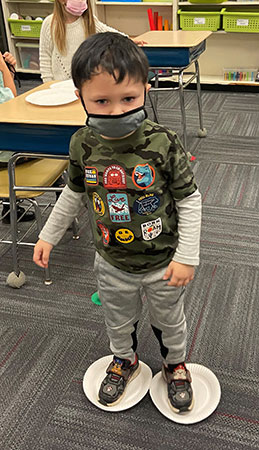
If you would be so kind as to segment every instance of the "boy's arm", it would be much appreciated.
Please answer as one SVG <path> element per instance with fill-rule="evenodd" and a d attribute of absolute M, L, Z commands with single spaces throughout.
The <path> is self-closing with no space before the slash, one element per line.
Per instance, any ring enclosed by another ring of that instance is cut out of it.
<path fill-rule="evenodd" d="M 48 219 L 45 225 L 39 235 L 40 239 L 53 245 L 57 245 L 65 233 L 67 229 L 73 221 L 80 211 L 85 204 L 84 200 L 85 194 L 84 192 L 82 193 L 72 191 L 68 186 L 65 186 Z"/>
<path fill-rule="evenodd" d="M 176 286 L 185 286 L 194 278 L 194 266 L 199 265 L 200 238 L 201 224 L 201 195 L 197 189 L 193 194 L 180 201 L 176 202 L 176 206 L 178 214 L 178 245 L 172 261 L 168 266 L 163 279 L 166 280 L 170 278 L 168 284 Z"/>
<path fill-rule="evenodd" d="M 194 266 L 199 265 L 200 240 L 201 224 L 201 213 L 202 209 L 201 204 L 201 195 L 198 188 L 194 193 L 182 200 L 176 203 L 176 207 L 178 214 L 178 231 L 179 235 L 178 240 L 178 245 L 175 253 L 173 257 L 173 261 Z"/>
<path fill-rule="evenodd" d="M 66 230 L 78 214 L 80 210 L 85 204 L 83 200 L 84 194 L 72 191 L 67 185 L 63 190 L 50 215 L 45 225 L 39 235 L 39 239 L 34 248 L 33 261 L 39 266 L 44 268 L 48 267 L 49 259 L 53 246 L 57 244 L 64 234 Z"/>

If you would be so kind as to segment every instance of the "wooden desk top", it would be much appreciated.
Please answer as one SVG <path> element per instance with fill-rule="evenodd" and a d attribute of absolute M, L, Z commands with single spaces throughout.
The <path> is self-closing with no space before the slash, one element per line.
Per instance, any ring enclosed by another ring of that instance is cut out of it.
<path fill-rule="evenodd" d="M 148 43 L 143 45 L 143 47 L 173 47 L 171 48 L 180 47 L 194 47 L 198 45 L 209 37 L 213 33 L 210 31 L 188 31 L 181 30 L 177 31 L 150 31 L 140 35 L 136 39 L 145 41 Z"/>
<path fill-rule="evenodd" d="M 57 106 L 43 106 L 33 105 L 27 102 L 25 99 L 30 93 L 44 89 L 47 89 L 55 81 L 50 81 L 20 95 L 11 100 L 0 105 L 0 123 L 11 123 L 43 125 L 57 125 L 80 126 L 85 126 L 86 114 L 79 100 L 68 104 Z"/>

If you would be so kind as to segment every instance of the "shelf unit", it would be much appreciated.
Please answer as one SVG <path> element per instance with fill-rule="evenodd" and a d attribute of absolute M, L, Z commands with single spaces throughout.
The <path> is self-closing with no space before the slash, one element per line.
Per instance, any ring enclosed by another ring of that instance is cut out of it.
<path fill-rule="evenodd" d="M 9 49 L 10 51 L 15 57 L 17 61 L 17 72 L 32 73 L 39 74 L 40 70 L 28 69 L 23 68 L 21 63 L 20 56 L 18 49 L 16 46 L 16 42 L 33 43 L 38 43 L 40 38 L 23 37 L 13 36 L 11 33 L 8 21 L 8 19 L 13 12 L 17 13 L 19 15 L 24 16 L 29 15 L 33 17 L 45 17 L 52 13 L 53 7 L 53 2 L 46 0 L 2 0 L 2 5 L 4 17 L 6 25 L 6 31 Z"/>
<path fill-rule="evenodd" d="M 242 81 L 238 82 L 228 81 L 223 80 L 223 72 L 225 68 L 259 68 L 259 33 L 228 33 L 222 30 L 213 33 L 211 37 L 207 40 L 207 47 L 205 52 L 201 55 L 200 60 L 201 82 L 208 84 L 220 84 L 225 85 L 229 84 L 250 85 L 255 85 L 259 86 L 259 83 Z M 147 13 L 147 9 L 151 8 L 173 23 L 173 30 L 179 30 L 179 24 L 178 9 L 182 8 L 186 10 L 201 10 L 209 8 L 216 10 L 231 6 L 253 7 L 259 10 L 259 1 L 229 1 L 217 4 L 213 3 L 191 3 L 187 1 L 183 1 L 173 0 L 169 3 L 161 2 L 142 2 L 138 3 L 112 2 L 105 2 L 97 0 L 95 5 L 98 17 L 103 21 L 109 25 L 119 29 L 132 36 L 142 34 L 149 30 L 149 26 Z M 134 23 L 134 30 L 130 25 Z"/>
<path fill-rule="evenodd" d="M 227 85 L 231 84 L 247 86 L 259 86 L 259 83 L 248 81 L 225 81 L 223 78 L 224 69 L 253 68 L 259 68 L 259 33 L 229 32 L 222 30 L 217 30 L 207 41 L 206 51 L 200 57 L 201 82 L 208 84 L 218 84 Z M 220 10 L 223 8 L 251 8 L 259 10 L 259 1 L 228 1 L 220 4 L 210 3 L 191 3 L 187 1 L 179 1 L 178 7 L 187 10 L 214 10 Z"/>
<path fill-rule="evenodd" d="M 96 14 L 100 20 L 109 25 L 126 33 L 131 36 L 136 36 L 142 34 L 147 31 L 149 31 L 149 25 L 147 11 L 150 7 L 165 19 L 166 19 L 173 25 L 173 29 L 178 29 L 178 21 L 177 16 L 178 0 L 172 0 L 168 2 L 114 2 L 96 1 L 95 6 Z"/>
<path fill-rule="evenodd" d="M 248 8 L 253 7 L 259 11 L 259 1 L 228 1 L 220 4 L 190 3 L 186 1 L 172 0 L 168 2 L 148 1 L 150 2 L 118 2 L 93 0 L 93 4 L 94 12 L 101 21 L 131 36 L 137 36 L 149 30 L 149 25 L 147 11 L 148 8 L 152 8 L 153 12 L 156 11 L 171 23 L 173 24 L 173 29 L 178 31 L 179 25 L 178 8 L 190 10 L 201 10 L 209 8 L 219 10 L 225 7 L 244 7 Z M 200 58 L 201 82 L 211 84 L 226 84 L 259 85 L 259 83 L 249 82 L 235 82 L 223 80 L 223 70 L 226 68 L 259 68 L 259 33 L 230 33 L 220 30 L 213 33 L 211 37 L 207 40 L 207 48 Z M 44 17 L 52 13 L 54 3 L 50 0 L 2 0 L 3 11 L 6 24 L 6 29 L 9 48 L 12 53 L 16 56 L 17 62 L 17 70 L 24 72 L 39 73 L 39 71 L 30 69 L 25 69 L 21 67 L 18 50 L 15 44 L 18 42 L 38 42 L 38 38 L 25 38 L 12 36 L 7 19 L 13 11 L 24 16 L 28 15 Z"/>

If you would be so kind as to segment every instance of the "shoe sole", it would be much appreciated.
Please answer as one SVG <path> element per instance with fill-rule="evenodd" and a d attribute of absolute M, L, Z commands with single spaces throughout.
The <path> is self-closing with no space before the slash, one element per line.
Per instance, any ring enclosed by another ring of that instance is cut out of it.
<path fill-rule="evenodd" d="M 170 407 L 175 413 L 180 414 L 184 412 L 189 412 L 193 409 L 194 403 L 194 396 L 192 399 L 192 402 L 190 406 L 186 408 L 180 409 L 175 408 L 171 403 L 169 399 L 168 400 L 169 405 Z"/>
<path fill-rule="evenodd" d="M 122 395 L 114 402 L 110 403 L 107 403 L 103 406 L 106 406 L 111 407 L 116 405 L 122 400 L 125 395 L 127 388 L 131 381 L 133 381 L 139 374 L 141 370 L 141 367 L 139 363 L 139 367 L 136 370 L 132 376 L 132 377 L 129 378 L 124 391 Z M 104 404 L 100 402 L 100 398 L 98 396 L 98 401 L 102 404 Z"/>

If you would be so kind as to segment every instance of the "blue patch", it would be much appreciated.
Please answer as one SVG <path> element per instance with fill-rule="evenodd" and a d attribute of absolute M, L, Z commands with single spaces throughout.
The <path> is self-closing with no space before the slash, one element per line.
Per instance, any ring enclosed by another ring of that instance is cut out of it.
<path fill-rule="evenodd" d="M 145 189 L 152 185 L 154 183 L 155 179 L 155 172 L 152 166 L 151 167 L 148 163 L 146 164 L 139 164 L 135 167 L 134 168 L 132 175 L 132 180 L 135 185 L 136 186 L 141 189 Z"/>
<path fill-rule="evenodd" d="M 150 193 L 142 196 L 136 199 L 133 205 L 133 209 L 137 214 L 142 215 L 149 215 L 156 211 L 160 205 L 160 199 L 158 195 L 154 193 Z"/>
<path fill-rule="evenodd" d="M 115 223 L 130 222 L 131 218 L 129 209 L 128 198 L 127 194 L 123 193 L 110 193 L 108 194 L 107 195 L 107 202 L 111 221 Z"/>
<path fill-rule="evenodd" d="M 154 183 L 155 177 L 155 172 L 152 166 L 151 166 L 147 163 L 145 164 L 141 164 L 136 166 L 133 171 L 132 176 L 132 180 L 135 185 L 136 186 L 141 189 L 145 189 L 149 187 Z"/>

